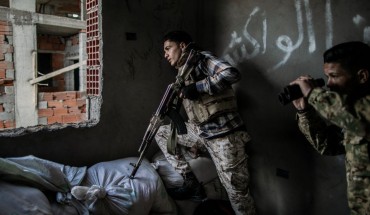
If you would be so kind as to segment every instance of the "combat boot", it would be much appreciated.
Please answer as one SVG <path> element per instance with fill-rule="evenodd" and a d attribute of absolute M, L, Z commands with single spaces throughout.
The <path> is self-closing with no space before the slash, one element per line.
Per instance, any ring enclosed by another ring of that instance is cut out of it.
<path fill-rule="evenodd" d="M 168 188 L 167 191 L 168 193 L 173 199 L 178 200 L 187 200 L 189 199 L 193 201 L 202 201 L 206 200 L 207 197 L 203 186 L 202 183 L 200 183 L 192 172 L 190 172 L 185 174 L 184 178 L 184 182 L 182 186 L 181 187 L 173 188 Z"/>

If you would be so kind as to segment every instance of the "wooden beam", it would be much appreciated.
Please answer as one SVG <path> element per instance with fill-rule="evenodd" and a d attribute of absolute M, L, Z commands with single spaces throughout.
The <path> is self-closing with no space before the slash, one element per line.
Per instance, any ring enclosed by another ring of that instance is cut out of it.
<path fill-rule="evenodd" d="M 31 83 L 32 85 L 40 82 L 51 78 L 64 73 L 75 69 L 83 65 L 86 65 L 86 60 L 81 62 L 80 62 L 63 68 L 47 74 L 36 78 L 29 81 L 30 85 Z"/>

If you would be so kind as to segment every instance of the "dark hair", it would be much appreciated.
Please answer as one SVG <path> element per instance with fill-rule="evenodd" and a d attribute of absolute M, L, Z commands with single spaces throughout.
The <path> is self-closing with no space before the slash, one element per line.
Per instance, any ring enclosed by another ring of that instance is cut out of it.
<path fill-rule="evenodd" d="M 324 58 L 324 63 L 340 63 L 341 67 L 351 74 L 355 74 L 358 70 L 362 69 L 366 69 L 370 72 L 370 47 L 366 44 L 362 42 L 356 41 L 347 42 L 336 45 L 324 52 L 323 56 Z"/>
<path fill-rule="evenodd" d="M 192 42 L 194 42 L 193 41 L 190 35 L 184 31 L 178 30 L 174 31 L 172 31 L 166 34 L 163 38 L 163 42 L 164 42 L 168 40 L 179 43 L 184 42 L 186 45 Z"/>

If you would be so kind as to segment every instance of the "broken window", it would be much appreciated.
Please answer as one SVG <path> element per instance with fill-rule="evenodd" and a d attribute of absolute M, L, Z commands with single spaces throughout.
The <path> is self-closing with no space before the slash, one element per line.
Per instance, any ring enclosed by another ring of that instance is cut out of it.
<path fill-rule="evenodd" d="M 55 130 L 69 126 L 79 127 L 94 126 L 99 120 L 100 114 L 101 88 L 101 68 L 100 64 L 101 40 L 99 17 L 99 0 L 55 0 L 51 1 L 39 0 L 22 0 L 18 1 L 0 1 L 0 43 L 0 136 L 12 136 L 22 134 L 26 131 L 37 131 L 41 129 Z"/>

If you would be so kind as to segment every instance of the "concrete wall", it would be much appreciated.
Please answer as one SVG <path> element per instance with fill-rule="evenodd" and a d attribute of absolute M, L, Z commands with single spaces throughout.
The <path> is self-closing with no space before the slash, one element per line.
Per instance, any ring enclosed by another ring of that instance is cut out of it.
<path fill-rule="evenodd" d="M 138 1 L 103 1 L 103 40 L 104 44 L 103 97 L 100 123 L 93 128 L 71 128 L 50 132 L 41 132 L 14 138 L 0 138 L 0 156 L 6 157 L 13 156 L 33 155 L 70 165 L 90 165 L 96 162 L 137 155 L 136 151 L 152 114 L 155 110 L 167 84 L 174 80 L 174 74 L 163 58 L 161 37 L 166 31 L 174 29 L 186 29 L 200 45 L 233 62 L 242 73 L 244 79 L 236 86 L 241 112 L 254 141 L 249 147 L 250 155 L 251 187 L 260 215 L 344 215 L 349 213 L 346 204 L 346 186 L 343 157 L 324 157 L 317 154 L 299 132 L 295 120 L 295 111 L 291 105 L 283 106 L 279 103 L 277 96 L 284 86 L 299 75 L 308 73 L 315 77 L 322 77 L 322 52 L 331 45 L 350 40 L 361 40 L 369 43 L 369 39 L 370 1 L 360 0 L 355 3 L 343 0 L 332 1 L 306 0 L 285 1 L 265 0 L 257 1 L 233 0 L 201 1 L 197 0 L 159 1 L 142 0 Z M 153 143 L 150 154 L 157 149 Z"/>

